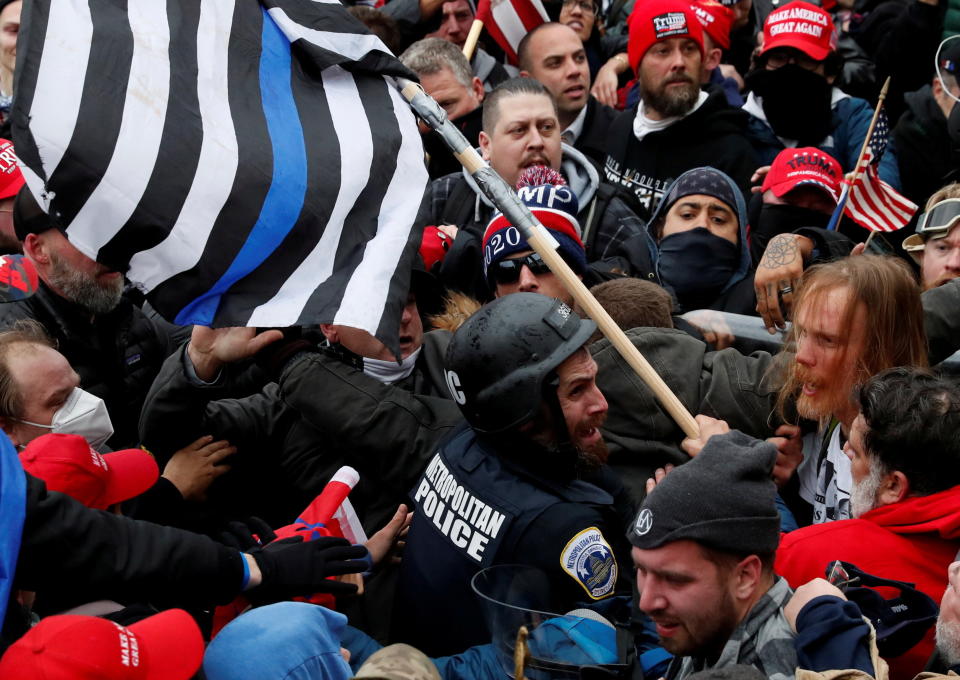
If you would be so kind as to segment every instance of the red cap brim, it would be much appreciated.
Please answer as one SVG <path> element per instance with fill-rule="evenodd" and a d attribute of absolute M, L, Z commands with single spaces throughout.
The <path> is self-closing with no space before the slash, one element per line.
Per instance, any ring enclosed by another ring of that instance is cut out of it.
<path fill-rule="evenodd" d="M 128 449 L 102 455 L 109 468 L 109 477 L 106 490 L 103 495 L 101 505 L 108 506 L 133 498 L 143 493 L 155 484 L 159 476 L 159 470 L 157 464 L 152 455 L 142 449 Z"/>
<path fill-rule="evenodd" d="M 816 61 L 824 61 L 831 52 L 830 46 L 826 47 L 818 45 L 812 43 L 795 34 L 788 33 L 784 33 L 764 41 L 760 56 L 765 54 L 772 49 L 786 47 L 797 49 Z"/>
<path fill-rule="evenodd" d="M 185 611 L 178 609 L 172 609 L 161 612 L 127 627 L 137 638 L 140 648 L 141 663 L 147 670 L 146 680 L 189 680 L 199 669 L 203 659 L 204 645 L 202 634 L 194 619 Z"/>
<path fill-rule="evenodd" d="M 762 191 L 771 190 L 779 199 L 794 189 L 806 185 L 811 185 L 821 189 L 831 196 L 835 204 L 839 201 L 839 196 L 833 188 L 822 182 L 812 179 L 807 179 L 793 180 L 789 180 L 769 185 L 769 187 L 765 182 L 762 188 Z"/>

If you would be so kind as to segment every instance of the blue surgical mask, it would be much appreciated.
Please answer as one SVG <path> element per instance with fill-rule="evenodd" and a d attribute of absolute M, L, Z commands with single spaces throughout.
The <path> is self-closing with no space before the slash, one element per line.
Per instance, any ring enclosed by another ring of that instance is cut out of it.
<path fill-rule="evenodd" d="M 25 420 L 18 421 L 35 427 L 47 429 L 55 433 L 82 435 L 93 449 L 99 450 L 113 434 L 114 430 L 104 400 L 76 386 L 63 404 L 54 414 L 50 425 L 46 425 Z"/>

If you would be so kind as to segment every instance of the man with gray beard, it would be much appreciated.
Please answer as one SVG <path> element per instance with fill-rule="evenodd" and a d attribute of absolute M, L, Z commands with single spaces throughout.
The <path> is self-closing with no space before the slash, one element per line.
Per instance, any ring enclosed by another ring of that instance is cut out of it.
<path fill-rule="evenodd" d="M 960 528 L 960 387 L 919 368 L 892 368 L 869 379 L 858 391 L 859 410 L 844 449 L 852 464 L 851 511 L 854 518 L 809 526 L 784 535 L 778 548 L 775 570 L 795 588 L 824 574 L 828 564 L 840 559 L 878 577 L 917 584 L 916 588 L 936 600 L 943 592 L 948 567 L 956 558 Z M 896 658 L 889 659 L 892 677 L 910 677 L 922 669 L 934 646 L 932 629 L 920 643 Z"/>
<path fill-rule="evenodd" d="M 0 306 L 0 329 L 8 329 L 21 319 L 34 319 L 42 325 L 80 377 L 80 387 L 105 400 L 115 431 L 106 444 L 112 448 L 135 447 L 139 442 L 137 425 L 144 398 L 163 361 L 175 349 L 177 328 L 158 319 L 151 319 L 125 295 L 123 274 L 91 259 L 71 243 L 52 218 L 42 211 L 25 187 L 18 193 L 13 210 L 14 228 L 26 255 L 36 267 L 40 280 L 37 293 L 28 299 Z"/>

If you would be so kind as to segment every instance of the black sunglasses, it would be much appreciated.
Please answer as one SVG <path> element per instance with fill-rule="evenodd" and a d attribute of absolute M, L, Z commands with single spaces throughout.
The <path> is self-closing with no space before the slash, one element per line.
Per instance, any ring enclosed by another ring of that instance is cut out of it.
<path fill-rule="evenodd" d="M 548 265 L 543 260 L 539 254 L 535 252 L 525 256 L 513 259 L 500 260 L 491 267 L 490 275 L 494 282 L 502 285 L 516 283 L 519 279 L 523 265 L 527 266 L 533 275 L 538 276 L 550 272 Z"/>

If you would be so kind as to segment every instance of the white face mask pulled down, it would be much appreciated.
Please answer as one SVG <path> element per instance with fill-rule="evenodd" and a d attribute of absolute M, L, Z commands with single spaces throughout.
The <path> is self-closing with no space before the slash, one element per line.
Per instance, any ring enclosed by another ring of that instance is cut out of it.
<path fill-rule="evenodd" d="M 410 375 L 415 367 L 416 361 L 422 348 L 418 348 L 399 364 L 395 361 L 386 361 L 363 357 L 363 369 L 366 374 L 371 376 L 383 383 L 390 384 L 404 379 Z"/>
<path fill-rule="evenodd" d="M 54 433 L 73 434 L 83 436 L 94 450 L 99 450 L 114 433 L 114 429 L 104 401 L 98 397 L 76 386 L 67 398 L 63 405 L 54 413 L 50 426 L 25 420 L 17 421 L 28 425 L 49 430 Z"/>

